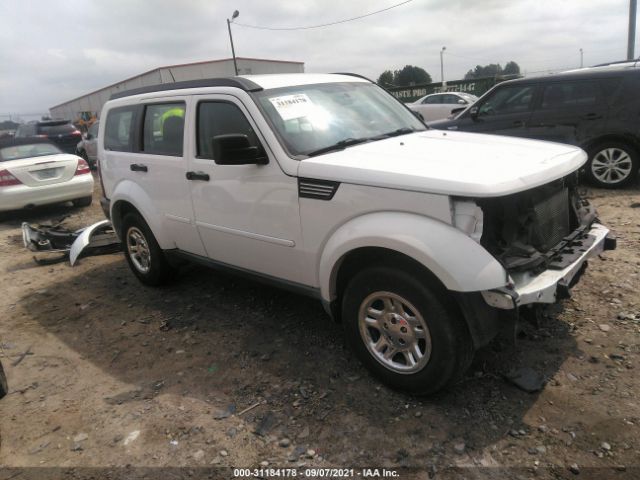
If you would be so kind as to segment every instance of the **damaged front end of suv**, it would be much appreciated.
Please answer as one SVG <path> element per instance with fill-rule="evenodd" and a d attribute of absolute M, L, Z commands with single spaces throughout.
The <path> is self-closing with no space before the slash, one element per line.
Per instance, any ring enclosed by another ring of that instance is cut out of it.
<path fill-rule="evenodd" d="M 488 304 L 499 309 L 512 310 L 539 304 L 549 304 L 570 296 L 570 288 L 577 282 L 587 266 L 587 260 L 605 250 L 616 249 L 616 241 L 605 227 L 599 224 L 596 211 L 578 191 L 578 174 L 574 173 L 533 189 L 502 197 L 477 199 L 476 204 L 482 212 L 482 233 L 480 239 L 480 244 L 497 259 L 508 273 L 508 283 L 502 288 L 481 293 Z"/>

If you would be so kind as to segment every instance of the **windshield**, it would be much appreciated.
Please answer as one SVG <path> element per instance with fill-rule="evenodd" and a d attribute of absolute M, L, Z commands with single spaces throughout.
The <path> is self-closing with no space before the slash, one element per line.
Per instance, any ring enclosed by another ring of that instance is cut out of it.
<path fill-rule="evenodd" d="M 35 157 L 58 154 L 62 153 L 56 146 L 46 143 L 39 143 L 37 144 L 30 144 L 11 146 L 0 148 L 0 161 L 7 161 Z"/>
<path fill-rule="evenodd" d="M 343 148 L 366 141 L 374 141 L 394 135 L 403 134 L 426 129 L 425 125 L 393 97 L 377 86 L 369 83 L 350 83 L 344 82 L 295 86 L 262 91 L 255 94 L 258 102 L 287 151 L 294 156 L 308 156 L 332 151 L 332 146 Z"/>

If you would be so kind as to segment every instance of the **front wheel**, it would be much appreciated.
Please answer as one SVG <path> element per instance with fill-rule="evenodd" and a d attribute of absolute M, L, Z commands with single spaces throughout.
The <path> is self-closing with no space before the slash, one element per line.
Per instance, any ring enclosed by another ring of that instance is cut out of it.
<path fill-rule="evenodd" d="M 623 143 L 617 142 L 606 142 L 597 145 L 589 151 L 589 160 L 586 167 L 586 174 L 591 183 L 595 186 L 603 188 L 617 188 L 628 184 L 636 178 L 640 166 L 638 158 L 638 154 L 634 149 Z"/>
<path fill-rule="evenodd" d="M 466 324 L 455 307 L 447 302 L 444 289 L 431 285 L 427 276 L 415 275 L 390 267 L 374 267 L 363 270 L 352 278 L 344 292 L 342 308 L 345 333 L 348 341 L 361 361 L 374 375 L 393 388 L 421 395 L 431 394 L 453 383 L 460 378 L 470 363 L 473 355 L 473 346 Z"/>
<path fill-rule="evenodd" d="M 132 271 L 142 283 L 153 286 L 157 286 L 166 283 L 174 275 L 174 270 L 168 262 L 145 220 L 138 213 L 128 213 L 122 220 L 122 244 L 126 259 Z"/>

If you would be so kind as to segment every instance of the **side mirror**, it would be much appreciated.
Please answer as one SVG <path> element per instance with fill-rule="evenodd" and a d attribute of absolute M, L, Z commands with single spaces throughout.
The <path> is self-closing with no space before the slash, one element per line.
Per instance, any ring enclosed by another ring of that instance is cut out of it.
<path fill-rule="evenodd" d="M 451 115 L 452 117 L 456 115 L 465 110 L 466 107 L 456 107 L 451 110 Z"/>
<path fill-rule="evenodd" d="M 469 114 L 471 118 L 475 119 L 478 117 L 479 113 L 479 108 L 478 106 L 474 106 L 469 110 Z"/>
<path fill-rule="evenodd" d="M 468 103 L 465 100 L 461 99 L 460 99 L 456 102 L 461 105 L 465 105 Z"/>
<path fill-rule="evenodd" d="M 225 165 L 245 165 L 252 164 L 263 165 L 268 163 L 268 158 L 262 149 L 256 146 L 252 146 L 249 141 L 248 136 L 243 134 L 226 134 L 212 137 L 212 145 L 213 157 L 216 164 Z"/>

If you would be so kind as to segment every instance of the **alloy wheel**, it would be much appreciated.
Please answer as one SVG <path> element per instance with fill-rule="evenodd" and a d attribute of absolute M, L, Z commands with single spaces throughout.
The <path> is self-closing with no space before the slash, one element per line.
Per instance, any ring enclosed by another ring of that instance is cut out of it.
<path fill-rule="evenodd" d="M 632 172 L 633 164 L 631 157 L 627 152 L 620 148 L 614 147 L 610 147 L 601 150 L 594 155 L 590 168 L 594 177 L 599 181 L 605 184 L 617 184 L 622 182 L 627 179 Z"/>
<path fill-rule="evenodd" d="M 381 291 L 370 294 L 363 301 L 359 310 L 358 324 L 361 337 L 371 355 L 381 364 L 388 369 L 398 373 L 409 374 L 418 372 L 428 363 L 432 349 L 430 332 L 422 315 L 408 300 L 394 293 Z"/>
<path fill-rule="evenodd" d="M 127 249 L 132 262 L 136 269 L 140 272 L 144 274 L 148 273 L 151 267 L 151 255 L 148 243 L 141 230 L 133 226 L 127 230 Z"/>

